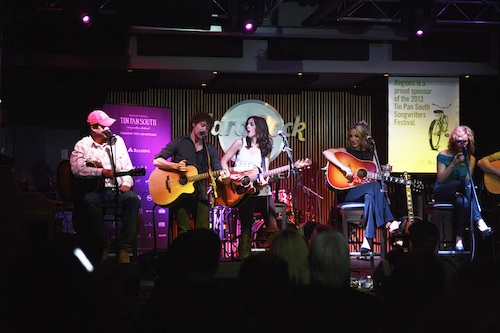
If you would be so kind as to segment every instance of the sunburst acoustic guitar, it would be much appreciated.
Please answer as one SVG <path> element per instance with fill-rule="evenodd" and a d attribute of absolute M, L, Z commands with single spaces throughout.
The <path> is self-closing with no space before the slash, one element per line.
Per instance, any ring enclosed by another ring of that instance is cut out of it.
<path fill-rule="evenodd" d="M 328 183 L 334 190 L 344 190 L 368 183 L 384 179 L 384 181 L 406 185 L 410 185 L 414 191 L 421 191 L 423 188 L 423 183 L 420 181 L 401 178 L 383 174 L 377 172 L 377 165 L 371 161 L 364 161 L 357 158 L 346 152 L 336 152 L 335 156 L 342 164 L 350 167 L 352 171 L 352 177 L 348 178 L 342 170 L 332 163 L 328 162 L 326 173 Z"/>
<path fill-rule="evenodd" d="M 291 165 L 288 165 L 280 167 L 263 172 L 255 166 L 247 172 L 241 172 L 245 176 L 243 181 L 239 184 L 232 182 L 227 185 L 218 184 L 218 197 L 215 203 L 219 206 L 223 206 L 232 207 L 240 205 L 244 201 L 243 199 L 248 195 L 256 193 L 257 189 L 257 185 L 255 183 L 259 177 L 265 178 L 290 170 Z M 310 166 L 313 162 L 308 158 L 296 161 L 293 165 L 298 169 L 302 169 Z"/>

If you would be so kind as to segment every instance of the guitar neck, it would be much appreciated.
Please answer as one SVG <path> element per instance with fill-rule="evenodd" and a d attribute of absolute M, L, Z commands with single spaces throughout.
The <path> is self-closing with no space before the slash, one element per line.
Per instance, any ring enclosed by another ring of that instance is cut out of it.
<path fill-rule="evenodd" d="M 144 176 L 145 174 L 145 168 L 137 168 L 127 171 L 123 171 L 114 173 L 115 178 L 116 177 L 129 176 Z"/>
<path fill-rule="evenodd" d="M 209 172 L 205 172 L 200 174 L 194 175 L 188 177 L 188 181 L 193 182 L 203 180 L 211 177 Z M 218 177 L 223 170 L 221 169 L 222 170 L 217 170 L 212 172 L 214 178 Z M 234 171 L 234 168 L 230 168 L 229 171 L 232 172 Z"/>
<path fill-rule="evenodd" d="M 393 176 L 386 176 L 379 173 L 368 172 L 367 174 L 367 178 L 373 180 L 382 180 L 393 183 L 405 185 L 412 187 L 410 186 L 416 185 L 410 180 L 404 179 L 404 178 Z"/>
<path fill-rule="evenodd" d="M 406 185 L 407 203 L 408 219 L 410 224 L 412 224 L 414 220 L 414 216 L 412 198 L 412 194 L 411 187 L 408 185 Z"/>
<path fill-rule="evenodd" d="M 265 178 L 276 174 L 290 170 L 290 165 L 286 165 L 281 167 L 269 170 L 260 174 L 261 175 Z"/>

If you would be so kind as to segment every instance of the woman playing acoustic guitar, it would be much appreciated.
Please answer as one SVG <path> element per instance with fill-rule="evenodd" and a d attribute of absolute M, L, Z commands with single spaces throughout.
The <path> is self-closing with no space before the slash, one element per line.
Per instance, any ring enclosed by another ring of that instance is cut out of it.
<path fill-rule="evenodd" d="M 247 119 L 246 124 L 247 137 L 235 140 L 222 158 L 221 163 L 222 167 L 228 169 L 230 161 L 234 158 L 234 165 L 237 166 L 249 163 L 256 166 L 261 173 L 268 170 L 272 148 L 272 141 L 269 133 L 268 126 L 264 118 L 256 116 L 252 116 Z M 260 212 L 265 222 L 268 237 L 268 241 L 271 242 L 272 235 L 278 231 L 274 202 L 271 198 L 271 191 L 267 179 L 260 177 L 255 184 L 249 184 L 249 186 L 256 185 L 258 191 L 254 194 L 247 195 L 245 201 L 238 207 L 241 226 L 241 234 L 238 247 L 239 249 L 239 256 L 241 260 L 245 259 L 250 256 L 251 244 L 251 232 L 254 212 Z M 243 182 L 244 175 L 237 174 L 232 174 L 231 179 L 235 182 Z"/>
<path fill-rule="evenodd" d="M 371 143 L 368 139 L 369 133 L 369 125 L 364 121 L 355 123 L 349 130 L 346 147 L 332 148 L 323 151 L 323 154 L 328 161 L 340 169 L 346 182 L 352 185 L 345 199 L 347 201 L 364 201 L 364 213 L 366 224 L 363 241 L 360 251 L 363 256 L 371 250 L 372 239 L 376 236 L 376 227 L 382 227 L 384 224 L 391 232 L 399 227 L 400 222 L 395 221 L 387 200 L 382 193 L 380 184 L 376 181 L 372 181 L 364 182 L 355 171 L 353 174 L 352 166 L 348 159 L 342 158 L 343 163 L 339 160 L 340 154 L 344 157 L 349 156 L 345 153 L 351 154 L 353 164 L 359 162 L 366 161 L 375 168 L 374 172 L 379 173 L 377 166 L 373 148 Z"/>

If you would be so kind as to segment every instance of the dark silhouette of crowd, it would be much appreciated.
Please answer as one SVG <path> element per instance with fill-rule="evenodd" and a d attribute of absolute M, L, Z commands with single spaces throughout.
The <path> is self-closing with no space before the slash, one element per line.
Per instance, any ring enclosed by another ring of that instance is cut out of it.
<path fill-rule="evenodd" d="M 94 265 L 89 272 L 75 254 L 78 245 L 72 238 L 60 239 L 41 247 L 37 253 L 19 253 L 2 268 L 0 284 L 0 332 L 46 331 L 55 332 L 200 332 L 210 331 L 225 332 L 399 332 L 418 333 L 438 330 L 456 332 L 496 332 L 500 326 L 500 289 L 495 282 L 500 280 L 500 266 L 496 263 L 474 262 L 460 265 L 452 260 L 439 257 L 437 250 L 439 235 L 435 224 L 417 220 L 410 227 L 410 246 L 407 252 L 395 249 L 387 254 L 387 268 L 376 282 L 379 288 L 369 289 L 352 283 L 348 245 L 344 236 L 332 227 L 319 224 L 304 237 L 296 228 L 286 228 L 277 233 L 268 251 L 254 253 L 239 263 L 238 275 L 233 278 L 233 283 L 224 283 L 217 274 L 220 268 L 221 244 L 218 235 L 209 229 L 195 229 L 179 235 L 169 246 L 168 250 L 156 258 L 155 270 L 157 277 L 148 299 L 134 312 L 130 306 L 126 288 L 117 272 Z"/>

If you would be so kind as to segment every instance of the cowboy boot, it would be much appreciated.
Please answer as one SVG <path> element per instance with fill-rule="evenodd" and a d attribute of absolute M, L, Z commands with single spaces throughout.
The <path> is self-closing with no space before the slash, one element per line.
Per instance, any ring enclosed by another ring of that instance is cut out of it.
<path fill-rule="evenodd" d="M 239 254 L 239 258 L 240 260 L 244 260 L 251 256 L 251 239 L 250 234 L 246 233 L 242 233 L 240 236 L 238 247 Z"/>

